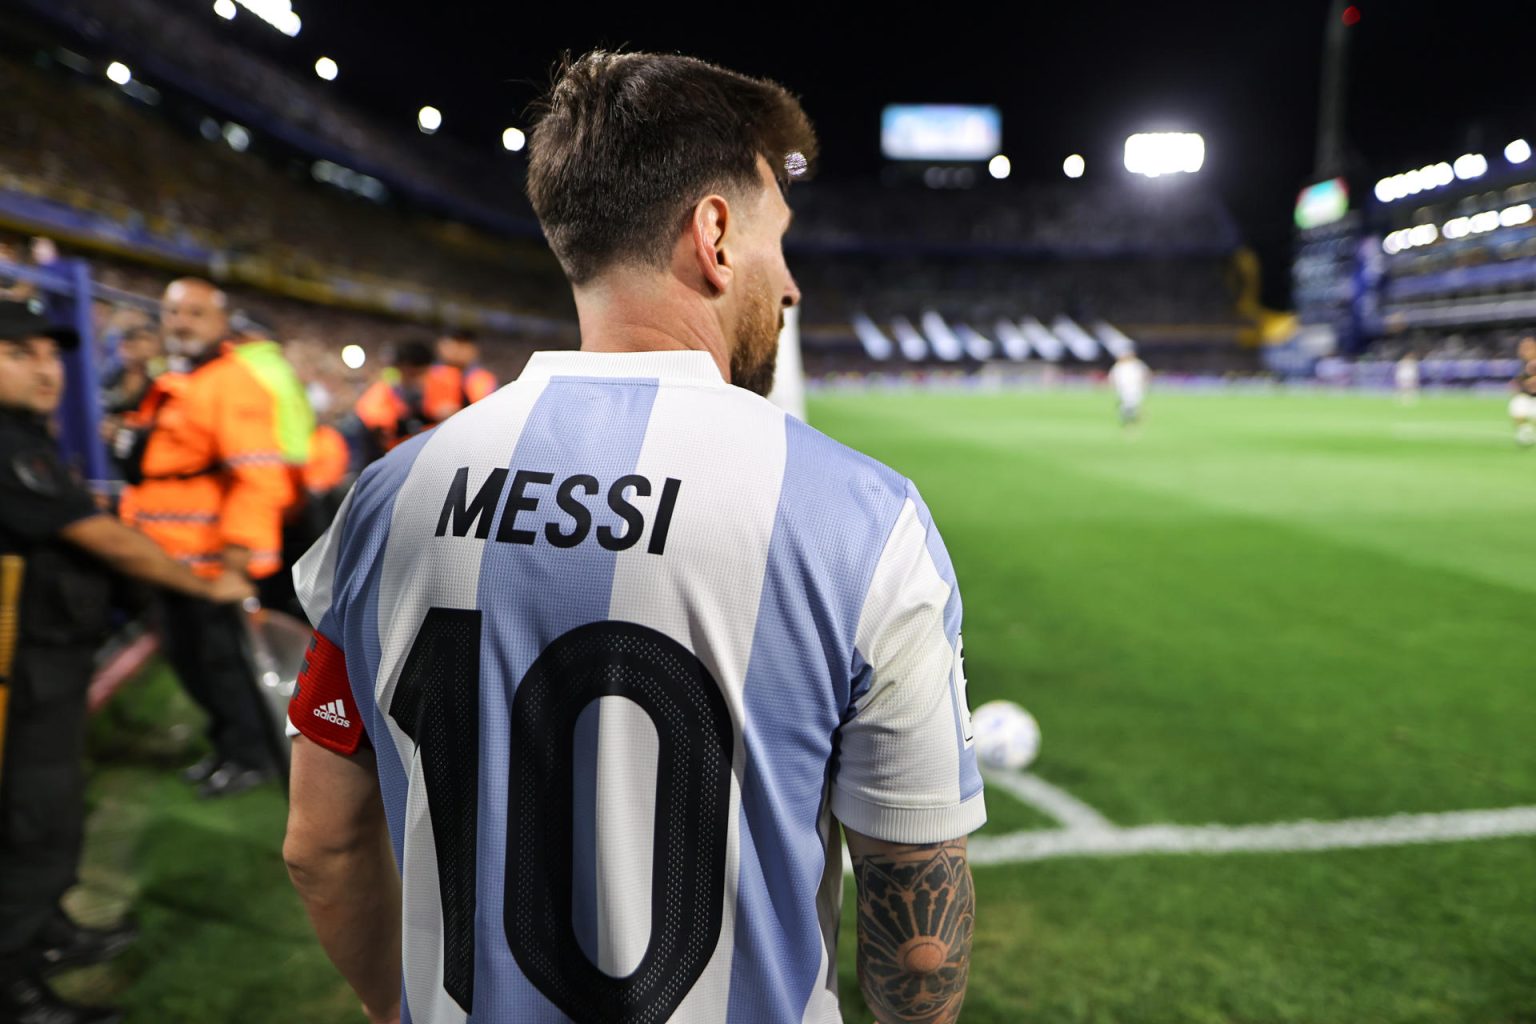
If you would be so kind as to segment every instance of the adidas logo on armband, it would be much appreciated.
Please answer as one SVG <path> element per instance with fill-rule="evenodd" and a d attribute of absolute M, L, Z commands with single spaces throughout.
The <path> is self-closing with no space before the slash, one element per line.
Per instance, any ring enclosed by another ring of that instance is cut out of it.
<path fill-rule="evenodd" d="M 346 710 L 342 701 L 337 699 L 321 707 L 313 709 L 312 714 L 316 717 L 343 728 L 351 728 L 352 724 L 346 717 Z"/>

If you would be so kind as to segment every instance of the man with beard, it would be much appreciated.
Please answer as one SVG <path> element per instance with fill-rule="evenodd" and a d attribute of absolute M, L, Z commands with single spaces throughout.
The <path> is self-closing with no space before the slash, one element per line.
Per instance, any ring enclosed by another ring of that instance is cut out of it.
<path fill-rule="evenodd" d="M 162 298 L 162 327 L 173 368 L 156 379 L 114 450 L 130 486 L 121 501 L 120 516 L 200 575 L 211 579 L 228 570 L 259 582 L 280 570 L 283 515 L 294 500 L 294 473 L 285 460 L 279 438 L 277 406 L 260 379 L 238 352 L 224 293 L 207 281 L 189 278 L 172 282 Z M 228 796 L 248 789 L 276 775 L 278 752 L 244 650 L 244 627 L 239 609 L 168 591 L 162 595 L 164 651 L 183 686 L 207 714 L 210 754 L 183 774 L 206 797 Z"/>
<path fill-rule="evenodd" d="M 961 607 L 950 561 L 925 505 L 909 480 L 821 435 L 767 402 L 783 311 L 801 298 L 782 254 L 789 182 L 805 173 L 817 143 L 803 111 L 784 88 L 678 55 L 593 53 L 563 67 L 530 142 L 529 197 L 576 293 L 582 351 L 536 353 L 518 379 L 365 470 L 327 534 L 296 567 L 299 594 L 317 631 L 289 713 L 295 735 L 286 861 L 322 942 L 374 1021 L 496 1019 L 675 1022 L 839 1022 L 836 937 L 842 870 L 838 826 L 845 828 L 859 888 L 859 970 L 866 998 L 880 1021 L 955 1022 L 964 996 L 975 911 L 964 838 L 985 820 L 958 650 Z"/>

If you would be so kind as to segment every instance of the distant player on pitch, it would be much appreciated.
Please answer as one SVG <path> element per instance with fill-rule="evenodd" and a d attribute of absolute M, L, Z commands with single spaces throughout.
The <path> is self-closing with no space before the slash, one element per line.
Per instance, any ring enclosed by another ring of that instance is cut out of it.
<path fill-rule="evenodd" d="M 1120 422 L 1124 428 L 1133 429 L 1139 424 L 1142 406 L 1150 383 L 1151 371 L 1147 364 L 1128 350 L 1118 358 L 1109 372 L 1109 379 L 1117 394 Z"/>
<path fill-rule="evenodd" d="M 1395 363 L 1394 373 L 1395 382 L 1400 405 L 1414 405 L 1418 400 L 1421 384 L 1421 369 L 1418 357 L 1410 350 Z"/>
<path fill-rule="evenodd" d="M 295 738 L 286 860 L 324 947 L 376 1023 L 840 1024 L 837 942 L 845 832 L 859 894 L 857 968 L 866 1001 L 881 1024 L 954 1024 L 965 996 L 975 910 L 965 837 L 986 819 L 959 649 L 962 608 L 952 565 L 923 499 L 903 476 L 825 437 L 768 402 L 785 310 L 801 297 L 782 254 L 791 182 L 806 173 L 817 143 L 801 105 L 780 86 L 677 55 L 593 53 L 564 68 L 529 139 L 529 199 L 574 290 L 582 350 L 537 352 L 519 378 L 370 465 L 295 576 L 316 635 L 290 709 Z"/>
<path fill-rule="evenodd" d="M 1511 383 L 1513 394 L 1507 407 L 1514 425 L 1516 441 L 1522 447 L 1531 447 L 1536 444 L 1536 337 L 1526 337 L 1520 341 L 1516 352 L 1520 367 Z"/>

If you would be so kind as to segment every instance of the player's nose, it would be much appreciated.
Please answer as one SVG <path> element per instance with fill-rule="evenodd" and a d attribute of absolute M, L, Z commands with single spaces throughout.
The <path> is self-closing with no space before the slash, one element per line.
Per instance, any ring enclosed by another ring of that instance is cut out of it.
<path fill-rule="evenodd" d="M 787 275 L 786 284 L 786 288 L 782 300 L 782 305 L 786 308 L 797 306 L 801 300 L 801 293 L 799 288 L 792 275 Z"/>

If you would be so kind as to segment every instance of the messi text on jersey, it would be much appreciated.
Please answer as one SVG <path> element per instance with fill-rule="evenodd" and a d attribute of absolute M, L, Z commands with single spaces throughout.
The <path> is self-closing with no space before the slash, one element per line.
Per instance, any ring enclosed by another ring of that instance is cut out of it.
<path fill-rule="evenodd" d="M 459 467 L 448 489 L 434 535 L 488 539 L 499 500 L 506 493 L 495 537 L 498 542 L 527 545 L 536 544 L 541 532 L 545 541 L 556 548 L 573 548 L 592 536 L 606 550 L 623 551 L 635 546 L 646 531 L 646 513 L 634 500 L 648 498 L 657 491 L 647 477 L 636 474 L 623 475 L 604 487 L 594 475 L 577 473 L 555 485 L 553 473 L 525 470 L 493 469 L 470 498 L 469 467 Z M 666 478 L 660 486 L 646 550 L 650 554 L 663 555 L 681 484 L 679 479 Z M 621 529 L 602 524 L 593 529 L 593 513 L 586 500 L 603 492 L 607 505 L 624 524 Z"/>

